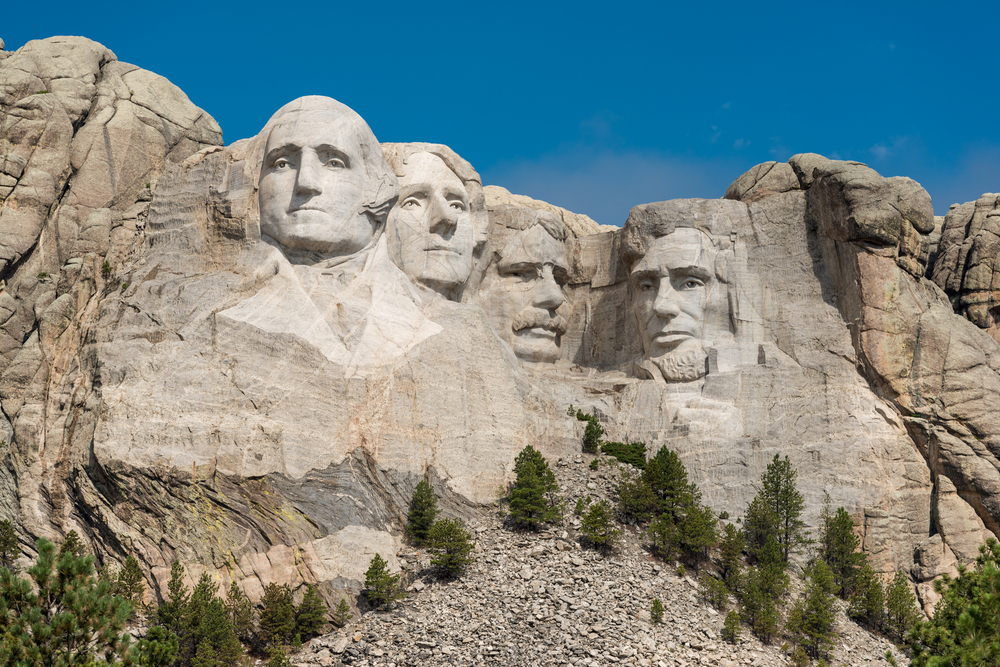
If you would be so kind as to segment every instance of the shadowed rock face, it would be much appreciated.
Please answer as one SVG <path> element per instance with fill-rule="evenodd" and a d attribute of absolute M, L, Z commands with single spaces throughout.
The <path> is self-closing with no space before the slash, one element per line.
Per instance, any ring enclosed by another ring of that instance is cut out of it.
<path fill-rule="evenodd" d="M 135 553 L 152 579 L 163 583 L 175 558 L 196 579 L 204 569 L 237 581 L 255 597 L 268 582 L 318 583 L 329 600 L 357 589 L 374 552 L 394 563 L 405 509 L 416 483 L 429 478 L 449 513 L 470 517 L 512 479 L 513 458 L 528 443 L 552 458 L 578 453 L 582 426 L 565 412 L 569 403 L 599 416 L 610 439 L 676 449 L 713 508 L 738 517 L 755 493 L 754 484 L 775 453 L 791 457 L 807 502 L 806 521 L 815 526 L 825 492 L 856 517 L 879 570 L 910 570 L 927 602 L 934 600 L 929 580 L 971 556 L 1000 519 L 1000 424 L 994 416 L 1000 389 L 998 344 L 970 319 L 986 283 L 964 267 L 989 266 L 989 202 L 947 219 L 934 265 L 935 223 L 928 194 L 910 178 L 884 178 L 865 166 L 809 154 L 756 167 L 737 179 L 721 200 L 687 199 L 636 205 L 622 229 L 608 230 L 563 209 L 482 186 L 473 168 L 447 147 L 434 144 L 378 144 L 360 117 L 330 98 L 302 98 L 281 109 L 257 137 L 222 148 L 218 126 L 165 80 L 118 62 L 105 48 L 80 38 L 53 38 L 2 55 L 0 129 L 0 436 L 5 442 L 0 501 L 26 541 L 76 530 L 88 537 L 102 561 Z M 74 63 L 70 78 L 52 78 L 55 58 Z"/>

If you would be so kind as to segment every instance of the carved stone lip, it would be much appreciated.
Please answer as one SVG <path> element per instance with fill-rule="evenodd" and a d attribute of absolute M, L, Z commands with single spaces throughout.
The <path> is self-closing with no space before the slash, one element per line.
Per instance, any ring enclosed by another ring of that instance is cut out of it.
<path fill-rule="evenodd" d="M 434 246 L 425 249 L 425 252 L 444 252 L 456 255 L 461 255 L 458 251 L 450 247 Z"/>
<path fill-rule="evenodd" d="M 692 338 L 693 334 L 690 332 L 673 330 L 659 332 L 653 336 L 653 341 L 660 344 L 667 344 L 680 341 L 688 338 Z"/>
<path fill-rule="evenodd" d="M 521 329 L 515 331 L 516 335 L 553 339 L 560 335 L 559 331 L 549 326 L 535 326 Z"/>

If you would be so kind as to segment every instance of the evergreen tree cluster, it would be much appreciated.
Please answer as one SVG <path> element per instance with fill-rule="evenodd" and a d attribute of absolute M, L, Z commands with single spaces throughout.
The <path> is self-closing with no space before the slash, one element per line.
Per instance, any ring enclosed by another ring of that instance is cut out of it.
<path fill-rule="evenodd" d="M 177 649 L 177 639 L 164 632 L 151 633 L 133 647 L 124 628 L 133 608 L 128 601 L 113 594 L 111 582 L 96 576 L 93 557 L 67 549 L 58 554 L 53 543 L 41 538 L 36 544 L 37 556 L 35 564 L 21 578 L 7 566 L 0 567 L 0 664 L 30 667 L 64 667 L 94 664 L 99 660 L 110 666 L 136 664 L 165 666 L 171 664 Z"/>
<path fill-rule="evenodd" d="M 448 577 L 458 577 L 474 559 L 471 554 L 475 547 L 472 536 L 461 519 L 451 518 L 435 520 L 439 513 L 437 497 L 429 483 L 423 480 L 417 484 L 409 508 L 406 532 L 416 544 L 424 545 L 434 554 L 431 563 L 439 568 Z M 392 600 L 386 600 L 377 606 Z"/>
<path fill-rule="evenodd" d="M 916 667 L 975 666 L 1000 664 L 1000 543 L 991 537 L 980 549 L 980 553 L 972 567 L 960 566 L 957 579 L 945 574 L 935 582 L 935 589 L 942 596 L 931 619 L 917 623 L 909 637 L 909 645 L 912 651 L 912 665 Z"/>
<path fill-rule="evenodd" d="M 758 493 L 748 506 L 741 528 L 731 522 L 723 527 L 718 559 L 721 581 L 739 602 L 739 621 L 762 641 L 769 642 L 781 633 L 795 645 L 791 655 L 793 664 L 805 665 L 828 658 L 835 636 L 835 599 L 838 595 L 849 602 L 848 615 L 874 632 L 882 632 L 898 643 L 903 641 L 918 617 L 915 598 L 907 577 L 901 572 L 884 584 L 861 551 L 852 520 L 843 507 L 832 512 L 828 495 L 824 505 L 816 547 L 805 573 L 805 585 L 802 594 L 786 608 L 790 580 L 788 570 L 790 557 L 812 544 L 801 520 L 804 499 L 797 488 L 795 471 L 787 457 L 775 456 L 762 476 Z M 726 617 L 726 637 L 738 636 L 733 615 Z M 703 595 L 710 594 L 712 587 L 709 582 L 703 582 Z"/>
<path fill-rule="evenodd" d="M 640 525 L 648 524 L 647 531 L 653 553 L 665 559 L 684 558 L 696 566 L 709 557 L 709 551 L 718 543 L 717 519 L 711 508 L 701 503 L 701 494 L 696 485 L 689 482 L 686 469 L 676 452 L 662 446 L 637 475 L 627 470 L 623 471 L 617 487 L 617 512 L 625 521 Z"/>

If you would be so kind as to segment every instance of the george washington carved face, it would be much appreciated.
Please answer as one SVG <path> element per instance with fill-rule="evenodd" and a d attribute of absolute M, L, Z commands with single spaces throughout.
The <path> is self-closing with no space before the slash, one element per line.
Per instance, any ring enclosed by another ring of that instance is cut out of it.
<path fill-rule="evenodd" d="M 306 97 L 284 106 L 269 122 L 260 173 L 258 197 L 261 233 L 288 250 L 310 252 L 328 256 L 348 255 L 369 246 L 385 219 L 385 214 L 397 194 L 396 183 L 367 124 L 349 108 L 329 98 Z"/>

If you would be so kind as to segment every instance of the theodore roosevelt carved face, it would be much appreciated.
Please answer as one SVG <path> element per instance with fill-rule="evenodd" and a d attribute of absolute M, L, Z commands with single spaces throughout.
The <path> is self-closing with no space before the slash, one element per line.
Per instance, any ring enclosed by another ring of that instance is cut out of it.
<path fill-rule="evenodd" d="M 633 267 L 630 275 L 633 291 L 633 309 L 640 329 L 645 356 L 657 366 L 667 381 L 690 381 L 705 375 L 705 330 L 709 304 L 719 284 L 715 274 L 716 252 L 710 239 L 705 233 L 693 228 L 679 228 L 671 233 L 653 240 L 642 258 Z"/>
<path fill-rule="evenodd" d="M 439 155 L 429 152 L 416 152 L 394 167 L 400 183 L 400 197 L 389 215 L 388 227 L 389 249 L 394 261 L 413 281 L 423 284 L 448 299 L 458 300 L 472 270 L 476 231 L 469 193 L 464 182 Z"/>
<path fill-rule="evenodd" d="M 517 357 L 528 362 L 555 362 L 560 356 L 561 337 L 566 331 L 566 320 L 557 312 L 565 300 L 562 287 L 568 277 L 565 245 L 566 231 L 564 224 L 553 213 L 528 211 L 534 218 L 534 223 L 515 233 L 508 239 L 494 264 L 485 276 L 480 288 L 480 297 L 495 329 L 502 339 L 510 343 Z"/>
<path fill-rule="evenodd" d="M 385 211 L 395 199 L 396 185 L 371 130 L 357 114 L 330 98 L 305 97 L 283 107 L 268 124 L 259 181 L 260 226 L 262 235 L 269 237 L 287 250 L 315 253 L 329 257 L 349 255 L 369 246 L 385 219 Z"/>

